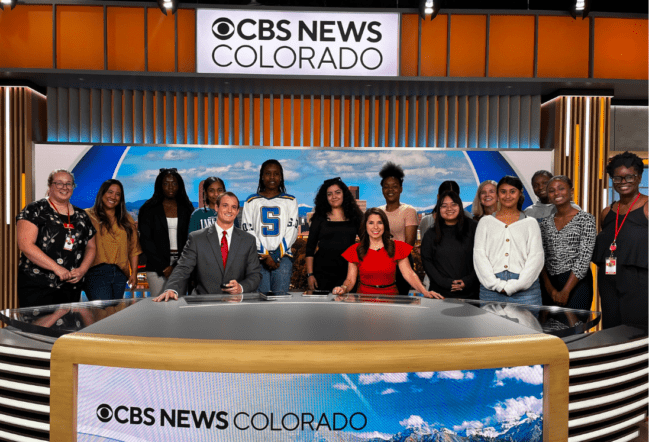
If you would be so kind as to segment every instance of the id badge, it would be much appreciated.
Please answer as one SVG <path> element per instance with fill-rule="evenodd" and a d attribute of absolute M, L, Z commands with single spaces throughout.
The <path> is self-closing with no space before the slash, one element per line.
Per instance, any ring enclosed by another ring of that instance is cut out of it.
<path fill-rule="evenodd" d="M 616 258 L 614 257 L 610 257 L 605 259 L 605 274 L 608 275 L 616 275 Z"/>
<path fill-rule="evenodd" d="M 64 250 L 69 251 L 71 251 L 73 248 L 74 243 L 75 239 L 74 236 L 73 236 L 68 233 L 66 236 L 64 246 Z"/>

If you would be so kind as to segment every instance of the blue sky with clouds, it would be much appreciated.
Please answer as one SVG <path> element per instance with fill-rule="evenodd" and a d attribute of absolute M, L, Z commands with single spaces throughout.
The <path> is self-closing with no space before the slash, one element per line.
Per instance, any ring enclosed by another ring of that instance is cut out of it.
<path fill-rule="evenodd" d="M 384 150 L 331 150 L 208 148 L 180 148 L 135 146 L 130 148 L 116 175 L 124 183 L 127 202 L 147 199 L 152 195 L 154 182 L 160 168 L 176 167 L 183 178 L 191 201 L 198 202 L 198 188 L 200 181 L 210 176 L 218 176 L 224 180 L 228 189 L 243 198 L 256 191 L 259 175 L 259 167 L 267 159 L 274 158 L 280 161 L 284 168 L 287 192 L 296 196 L 299 204 L 313 205 L 313 199 L 318 188 L 325 179 L 340 176 L 346 184 L 360 186 L 360 199 L 367 200 L 367 207 L 377 206 L 385 203 L 380 188 L 379 170 L 385 162 L 392 161 L 402 166 L 406 174 L 401 201 L 419 208 L 431 207 L 435 204 L 438 185 L 445 180 L 452 179 L 458 182 L 462 190 L 461 197 L 465 203 L 472 201 L 477 189 L 477 184 L 470 164 L 463 151 L 448 152 L 414 149 Z"/>

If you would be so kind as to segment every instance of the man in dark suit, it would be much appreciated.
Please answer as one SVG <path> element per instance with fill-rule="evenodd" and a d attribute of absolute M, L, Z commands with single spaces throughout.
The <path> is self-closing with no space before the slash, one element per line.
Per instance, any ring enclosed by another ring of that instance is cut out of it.
<path fill-rule="evenodd" d="M 217 198 L 217 222 L 213 226 L 190 233 L 182 255 L 168 280 L 165 291 L 153 301 L 160 302 L 178 298 L 178 294 L 186 284 L 195 268 L 198 278 L 194 294 L 237 294 L 255 291 L 261 280 L 261 268 L 257 252 L 255 236 L 234 227 L 234 222 L 239 212 L 239 199 L 231 192 L 226 192 Z M 221 284 L 227 284 L 228 288 L 221 288 Z"/>

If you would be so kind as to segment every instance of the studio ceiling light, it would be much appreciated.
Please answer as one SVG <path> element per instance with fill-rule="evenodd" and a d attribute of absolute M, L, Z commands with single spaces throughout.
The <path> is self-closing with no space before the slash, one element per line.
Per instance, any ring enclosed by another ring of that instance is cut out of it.
<path fill-rule="evenodd" d="M 0 9 L 4 10 L 5 5 L 6 6 L 10 6 L 10 9 L 14 9 L 15 5 L 16 7 L 17 0 L 0 0 Z"/>
<path fill-rule="evenodd" d="M 167 15 L 168 10 L 173 15 L 176 11 L 178 6 L 178 0 L 157 0 L 157 2 L 162 12 L 166 15 Z"/>
<path fill-rule="evenodd" d="M 431 20 L 435 18 L 439 11 L 439 5 L 442 0 L 420 0 L 419 5 L 419 14 L 422 20 L 426 20 L 430 19 Z"/>
<path fill-rule="evenodd" d="M 575 0 L 572 8 L 570 12 L 573 18 L 581 17 L 583 20 L 587 17 L 590 12 L 591 6 L 591 0 Z"/>

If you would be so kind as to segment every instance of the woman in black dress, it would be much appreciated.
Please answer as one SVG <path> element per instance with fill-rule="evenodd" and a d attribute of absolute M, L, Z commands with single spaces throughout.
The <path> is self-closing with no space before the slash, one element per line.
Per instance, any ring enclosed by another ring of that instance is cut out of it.
<path fill-rule="evenodd" d="M 318 289 L 330 291 L 335 287 L 340 285 L 346 279 L 348 263 L 341 255 L 346 249 L 355 243 L 363 215 L 348 187 L 339 177 L 324 181 L 319 190 L 314 200 L 315 206 L 314 213 L 311 223 L 306 249 L 307 282 L 310 290 Z"/>
<path fill-rule="evenodd" d="M 635 154 L 626 152 L 615 156 L 610 161 L 606 169 L 613 182 L 613 187 L 621 199 L 603 210 L 600 219 L 602 231 L 597 235 L 593 261 L 598 267 L 598 287 L 601 299 L 603 328 L 610 328 L 619 325 L 628 325 L 648 329 L 648 197 L 638 191 L 644 167 L 641 159 Z"/>
<path fill-rule="evenodd" d="M 430 281 L 429 289 L 439 293 L 446 298 L 478 299 L 479 284 L 473 264 L 473 255 L 474 239 L 477 226 L 477 222 L 465 215 L 462 202 L 458 194 L 453 191 L 447 191 L 441 194 L 434 211 L 436 222 L 434 226 L 426 232 L 422 241 L 421 249 L 422 263 Z"/>

